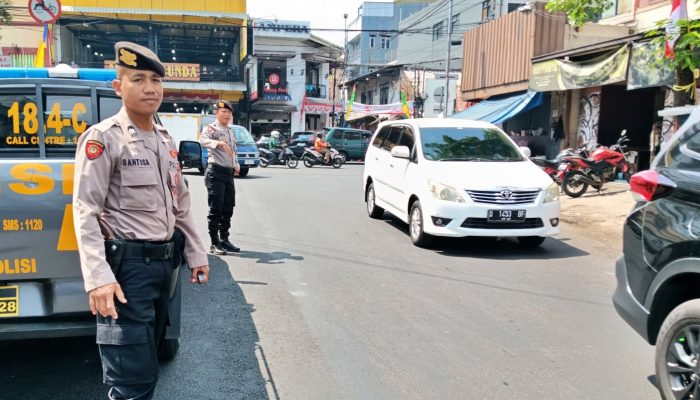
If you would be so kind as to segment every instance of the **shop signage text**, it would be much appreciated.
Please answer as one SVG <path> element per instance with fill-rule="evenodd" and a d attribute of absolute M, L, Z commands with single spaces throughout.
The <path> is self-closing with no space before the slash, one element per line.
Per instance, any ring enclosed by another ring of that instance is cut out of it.
<path fill-rule="evenodd" d="M 274 37 L 297 38 L 305 39 L 310 37 L 310 23 L 307 21 L 291 21 L 259 20 L 255 20 L 254 25 L 254 36 L 265 37 Z"/>
<path fill-rule="evenodd" d="M 200 64 L 178 63 L 163 63 L 165 67 L 165 75 L 164 80 L 173 81 L 200 81 Z M 114 61 L 105 61 L 104 64 L 105 68 L 110 69 L 114 69 Z"/>

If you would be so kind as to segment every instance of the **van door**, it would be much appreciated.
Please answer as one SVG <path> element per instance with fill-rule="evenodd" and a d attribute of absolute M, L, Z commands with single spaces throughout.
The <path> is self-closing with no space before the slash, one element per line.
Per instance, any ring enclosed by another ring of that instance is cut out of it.
<path fill-rule="evenodd" d="M 408 197 L 412 192 L 411 183 L 407 178 L 407 174 L 411 161 L 408 159 L 395 157 L 389 154 L 388 159 L 387 179 L 391 184 L 391 189 L 388 194 L 388 201 L 403 213 L 408 213 Z M 405 146 L 409 148 L 413 157 L 414 153 L 413 151 L 415 140 L 415 136 L 413 131 L 409 126 L 395 127 L 400 131 L 400 135 L 394 146 Z"/>

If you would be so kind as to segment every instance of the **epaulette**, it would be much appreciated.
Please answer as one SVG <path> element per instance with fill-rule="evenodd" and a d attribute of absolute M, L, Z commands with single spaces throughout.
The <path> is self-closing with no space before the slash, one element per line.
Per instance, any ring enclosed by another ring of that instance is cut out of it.
<path fill-rule="evenodd" d="M 115 126 L 120 126 L 120 124 L 117 118 L 115 117 L 110 117 L 90 127 L 90 130 L 94 130 L 102 133 Z"/>
<path fill-rule="evenodd" d="M 154 123 L 154 129 L 161 133 L 165 134 L 166 135 L 170 136 L 168 130 L 161 125 L 157 124 Z"/>

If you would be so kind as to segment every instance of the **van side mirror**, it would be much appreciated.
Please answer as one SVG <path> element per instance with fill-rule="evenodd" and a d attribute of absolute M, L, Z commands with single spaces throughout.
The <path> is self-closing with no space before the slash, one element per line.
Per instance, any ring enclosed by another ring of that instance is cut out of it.
<path fill-rule="evenodd" d="M 199 142 L 193 141 L 180 141 L 179 148 L 179 152 L 178 159 L 184 168 L 188 168 L 197 167 L 201 165 L 202 161 L 202 148 Z"/>
<path fill-rule="evenodd" d="M 393 157 L 400 158 L 406 158 L 406 159 L 410 158 L 410 149 L 406 146 L 394 146 L 391 150 L 391 154 Z"/>

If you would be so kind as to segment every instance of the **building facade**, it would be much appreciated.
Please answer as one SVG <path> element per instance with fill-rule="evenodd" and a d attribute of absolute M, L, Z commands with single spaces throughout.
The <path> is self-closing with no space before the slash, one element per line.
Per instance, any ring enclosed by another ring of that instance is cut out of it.
<path fill-rule="evenodd" d="M 342 48 L 311 34 L 308 21 L 253 20 L 252 50 L 246 64 L 249 90 L 249 117 L 250 129 L 255 137 L 275 130 L 289 134 L 299 131 L 312 130 L 320 130 L 332 124 L 331 118 L 334 114 L 334 104 L 339 111 L 343 106 L 332 87 L 338 75 L 337 69 L 342 52 Z"/>

